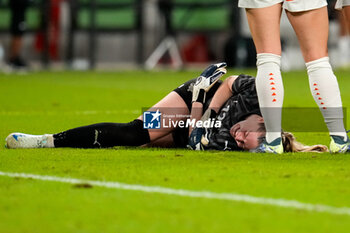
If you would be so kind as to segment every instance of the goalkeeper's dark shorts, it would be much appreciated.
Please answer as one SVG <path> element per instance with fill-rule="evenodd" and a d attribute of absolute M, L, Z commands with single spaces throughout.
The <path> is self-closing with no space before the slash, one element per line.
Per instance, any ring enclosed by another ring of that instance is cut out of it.
<path fill-rule="evenodd" d="M 180 95 L 185 102 L 189 110 L 191 110 L 192 104 L 192 98 L 193 86 L 196 80 L 196 78 L 186 82 L 175 89 L 172 91 L 174 91 Z M 220 80 L 217 82 L 216 82 L 206 95 L 206 101 L 204 104 L 203 112 L 206 110 L 210 102 L 210 101 L 221 84 L 223 82 Z"/>

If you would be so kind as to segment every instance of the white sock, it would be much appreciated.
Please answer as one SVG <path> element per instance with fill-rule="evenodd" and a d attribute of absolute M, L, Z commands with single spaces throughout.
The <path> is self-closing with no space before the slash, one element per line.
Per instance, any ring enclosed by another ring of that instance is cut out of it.
<path fill-rule="evenodd" d="M 42 135 L 44 141 L 45 139 L 46 141 L 45 148 L 52 148 L 56 147 L 54 145 L 54 139 L 52 134 L 44 134 L 46 135 Z"/>
<path fill-rule="evenodd" d="M 338 41 L 338 60 L 339 66 L 344 66 L 349 65 L 350 61 L 350 36 L 341 36 Z"/>
<path fill-rule="evenodd" d="M 281 66 L 281 56 L 273 54 L 267 53 L 261 53 L 257 55 L 257 69 L 256 86 L 259 103 L 261 112 L 264 119 L 266 130 L 266 141 L 269 143 L 278 138 L 281 137 L 281 118 L 283 101 L 284 95 L 284 91 L 280 68 Z"/>
<path fill-rule="evenodd" d="M 342 103 L 338 84 L 337 79 L 332 70 L 328 57 L 325 57 L 306 63 L 307 70 L 308 72 L 310 89 L 315 101 L 318 105 L 322 113 L 325 122 L 331 135 L 342 136 L 346 141 L 347 137 L 343 122 L 343 116 Z"/>

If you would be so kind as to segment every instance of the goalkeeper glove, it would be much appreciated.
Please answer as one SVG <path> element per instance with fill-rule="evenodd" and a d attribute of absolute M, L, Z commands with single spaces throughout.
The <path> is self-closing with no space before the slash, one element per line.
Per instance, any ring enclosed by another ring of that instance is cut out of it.
<path fill-rule="evenodd" d="M 206 129 L 204 128 L 194 128 L 191 133 L 189 139 L 187 147 L 190 149 L 195 150 L 204 150 L 204 148 L 201 142 L 201 140 L 203 136 L 206 132 Z"/>
<path fill-rule="evenodd" d="M 220 77 L 226 73 L 226 63 L 219 63 L 211 65 L 205 69 L 197 79 L 193 87 L 192 102 L 199 102 L 204 103 L 206 94 L 210 89 L 220 78 Z"/>
<path fill-rule="evenodd" d="M 198 127 L 194 128 L 189 137 L 188 145 L 186 146 L 190 149 L 195 150 L 205 150 L 205 149 L 209 144 L 209 139 L 211 131 L 206 128 L 202 127 Z M 201 119 L 201 121 L 206 121 L 210 119 L 215 120 L 217 114 L 216 113 L 213 109 L 207 109 L 207 111 L 206 111 Z"/>

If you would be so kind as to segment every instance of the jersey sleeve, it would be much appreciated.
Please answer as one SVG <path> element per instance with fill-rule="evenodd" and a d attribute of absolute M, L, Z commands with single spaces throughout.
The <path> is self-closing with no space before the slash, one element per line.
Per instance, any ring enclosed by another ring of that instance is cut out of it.
<path fill-rule="evenodd" d="M 255 79 L 254 77 L 242 74 L 240 75 L 239 75 L 237 79 L 233 82 L 232 86 L 232 90 L 233 94 L 238 94 L 247 91 L 253 91 L 253 90 L 255 87 Z"/>
<path fill-rule="evenodd" d="M 223 106 L 218 114 L 217 119 L 221 121 L 221 127 L 217 128 L 212 128 L 211 133 L 209 139 L 209 144 L 208 148 L 218 150 L 229 150 L 238 151 L 243 149 L 239 148 L 236 141 L 232 137 L 230 133 L 231 127 L 238 122 L 245 119 L 248 115 L 256 114 L 261 115 L 258 102 L 255 85 L 255 78 L 251 76 L 245 75 L 240 75 L 234 82 L 232 86 L 232 90 L 233 94 Z"/>

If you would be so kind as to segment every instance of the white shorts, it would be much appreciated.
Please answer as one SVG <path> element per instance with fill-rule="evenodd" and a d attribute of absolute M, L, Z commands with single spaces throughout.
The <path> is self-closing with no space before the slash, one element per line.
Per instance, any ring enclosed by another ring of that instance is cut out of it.
<path fill-rule="evenodd" d="M 291 12 L 299 12 L 311 10 L 316 9 L 318 9 L 322 7 L 327 6 L 327 0 L 239 0 L 238 5 L 242 8 L 262 8 L 272 6 L 279 3 L 283 3 L 283 8 Z M 345 1 L 350 1 L 348 0 L 342 0 Z"/>
<path fill-rule="evenodd" d="M 346 6 L 350 6 L 350 0 L 337 0 L 335 7 L 335 9 L 340 10 L 344 7 Z"/>

